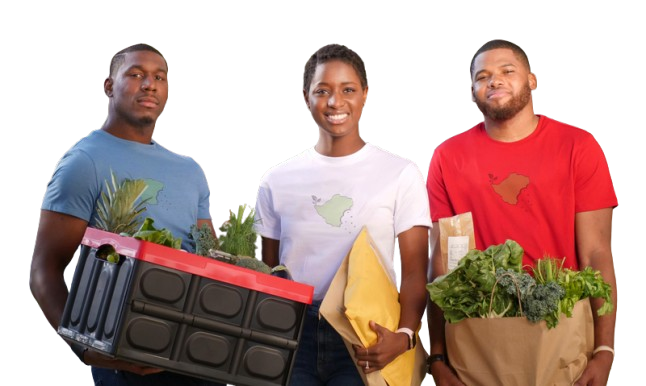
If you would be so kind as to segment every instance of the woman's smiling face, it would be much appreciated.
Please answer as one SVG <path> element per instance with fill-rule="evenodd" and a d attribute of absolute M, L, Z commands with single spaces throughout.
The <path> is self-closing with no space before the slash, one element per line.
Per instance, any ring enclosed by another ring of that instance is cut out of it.
<path fill-rule="evenodd" d="M 334 137 L 341 137 L 349 135 L 358 135 L 358 125 L 367 96 L 368 88 L 361 88 L 361 80 L 352 65 L 339 60 L 332 60 L 317 65 L 313 78 L 305 96 L 306 102 L 314 120 L 317 124 L 321 133 Z"/>

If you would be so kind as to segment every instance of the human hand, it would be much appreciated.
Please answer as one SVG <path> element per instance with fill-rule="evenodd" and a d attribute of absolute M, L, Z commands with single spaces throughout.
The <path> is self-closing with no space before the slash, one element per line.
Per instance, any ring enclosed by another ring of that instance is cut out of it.
<path fill-rule="evenodd" d="M 441 361 L 436 361 L 431 364 L 431 371 L 434 382 L 436 386 L 465 386 L 463 382 L 459 379 L 455 373 L 445 362 Z"/>
<path fill-rule="evenodd" d="M 163 370 L 158 368 L 140 365 L 130 362 L 110 357 L 93 350 L 87 350 L 84 354 L 83 359 L 86 364 L 96 367 L 125 371 L 131 372 L 142 376 L 162 372 Z"/>
<path fill-rule="evenodd" d="M 575 382 L 574 386 L 604 386 L 607 384 L 613 359 L 613 354 L 607 351 L 601 351 L 596 353 L 588 363 L 580 378 Z"/>
<path fill-rule="evenodd" d="M 373 345 L 367 348 L 354 345 L 354 349 L 358 365 L 363 368 L 366 374 L 383 369 L 387 365 L 391 362 L 398 356 L 408 350 L 408 336 L 403 333 L 395 333 L 380 325 L 373 321 L 369 321 L 369 326 L 377 335 L 377 342 Z"/>

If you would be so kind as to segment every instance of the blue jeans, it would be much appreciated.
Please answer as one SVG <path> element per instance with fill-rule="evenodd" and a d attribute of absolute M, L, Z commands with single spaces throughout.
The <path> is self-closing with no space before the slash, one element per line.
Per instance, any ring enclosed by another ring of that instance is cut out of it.
<path fill-rule="evenodd" d="M 364 386 L 363 381 L 341 337 L 331 325 L 323 318 L 318 317 L 320 302 L 316 302 L 307 308 L 302 332 L 290 380 L 290 385 L 295 386 Z"/>
<path fill-rule="evenodd" d="M 184 386 L 227 386 L 225 385 L 183 375 L 176 373 L 166 371 L 158 373 L 142 376 L 125 371 L 117 371 L 110 369 L 92 367 L 92 374 L 95 386 L 175 386 L 179 385 Z"/>

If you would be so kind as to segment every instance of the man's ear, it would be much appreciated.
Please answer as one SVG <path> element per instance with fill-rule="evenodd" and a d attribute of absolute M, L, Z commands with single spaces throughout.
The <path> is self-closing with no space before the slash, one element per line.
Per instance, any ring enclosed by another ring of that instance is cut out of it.
<path fill-rule="evenodd" d="M 104 82 L 104 90 L 105 94 L 109 97 L 112 97 L 113 93 L 113 80 L 110 78 L 106 78 L 106 79 Z"/>
<path fill-rule="evenodd" d="M 529 73 L 528 78 L 529 86 L 531 90 L 535 90 L 537 87 L 537 79 L 535 74 L 531 73 Z"/>
<path fill-rule="evenodd" d="M 475 94 L 473 86 L 471 88 L 472 102 L 476 102 Z"/>

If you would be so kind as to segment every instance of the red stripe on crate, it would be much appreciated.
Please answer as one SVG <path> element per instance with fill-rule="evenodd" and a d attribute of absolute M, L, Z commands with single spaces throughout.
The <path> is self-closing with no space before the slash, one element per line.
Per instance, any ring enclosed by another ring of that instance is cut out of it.
<path fill-rule="evenodd" d="M 312 302 L 314 288 L 308 285 L 281 278 L 225 263 L 216 260 L 148 242 L 137 240 L 131 237 L 126 237 L 88 227 L 81 243 L 96 249 L 102 245 L 109 244 L 113 246 L 119 254 L 211 279 L 235 285 L 302 303 L 311 304 Z"/>

